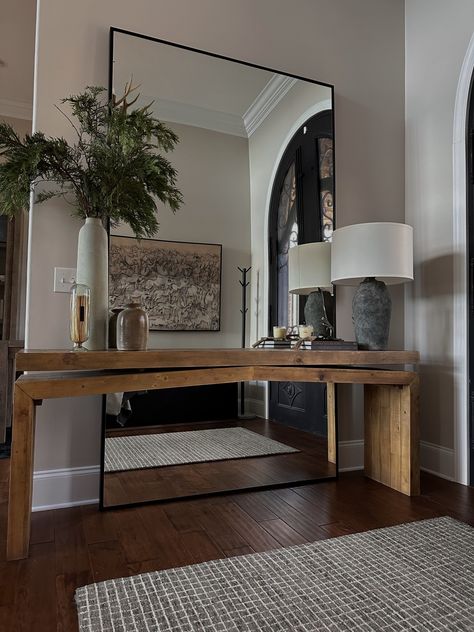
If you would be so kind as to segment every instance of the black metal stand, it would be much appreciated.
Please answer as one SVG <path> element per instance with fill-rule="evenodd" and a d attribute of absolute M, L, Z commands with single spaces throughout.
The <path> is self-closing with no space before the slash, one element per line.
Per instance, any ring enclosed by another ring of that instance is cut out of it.
<path fill-rule="evenodd" d="M 239 281 L 242 288 L 242 308 L 241 306 L 242 324 L 241 326 L 242 332 L 241 348 L 246 348 L 246 322 L 248 310 L 247 305 L 247 288 L 249 284 L 247 280 L 247 275 L 251 268 L 242 268 L 238 267 L 238 269 L 241 273 L 242 279 Z M 253 414 L 245 414 L 245 382 L 240 382 L 240 408 L 239 419 L 252 419 L 256 416 Z"/>

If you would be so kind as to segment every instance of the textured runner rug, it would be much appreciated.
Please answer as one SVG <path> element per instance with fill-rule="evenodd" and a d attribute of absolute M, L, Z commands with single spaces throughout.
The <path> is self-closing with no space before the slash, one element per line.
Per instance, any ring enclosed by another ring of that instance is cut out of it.
<path fill-rule="evenodd" d="M 226 559 L 93 584 L 76 590 L 76 601 L 81 632 L 115 631 L 138 632 L 309 632 L 321 630 L 339 632 L 385 631 L 389 632 L 462 631 L 474 630 L 474 529 L 466 524 L 444 517 L 335 538 L 310 544 Z"/>
<path fill-rule="evenodd" d="M 241 427 L 224 428 L 151 434 L 106 438 L 105 443 L 104 471 L 108 472 L 193 463 L 297 452 L 294 448 Z"/>

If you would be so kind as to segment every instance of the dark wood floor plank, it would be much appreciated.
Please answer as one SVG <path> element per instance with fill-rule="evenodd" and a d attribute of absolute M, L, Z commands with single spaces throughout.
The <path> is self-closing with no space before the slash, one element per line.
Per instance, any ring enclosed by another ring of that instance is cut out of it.
<path fill-rule="evenodd" d="M 116 520 L 113 512 L 105 511 L 99 511 L 98 505 L 89 505 L 81 506 L 81 512 L 83 529 L 85 540 L 88 545 L 113 540 L 117 538 L 116 525 Z"/>
<path fill-rule="evenodd" d="M 192 559 L 192 563 L 198 563 L 214 559 L 221 558 L 225 556 L 224 552 L 216 546 L 206 533 L 202 531 L 191 531 L 185 533 L 180 536 L 180 540 L 183 546 L 188 552 Z"/>
<path fill-rule="evenodd" d="M 71 573 L 61 574 L 56 576 L 56 595 L 57 607 L 56 614 L 57 632 L 78 632 L 78 622 L 74 599 L 76 588 L 87 585 L 93 582 L 92 573 L 87 571 L 77 573 Z M 47 630 L 52 628 L 44 628 Z"/>
<path fill-rule="evenodd" d="M 279 518 L 289 525 L 293 529 L 308 540 L 314 540 L 325 539 L 327 536 L 319 527 L 312 514 L 300 511 L 296 509 L 287 503 L 274 491 L 266 491 L 264 492 L 255 492 L 262 504 L 268 508 Z"/>
<path fill-rule="evenodd" d="M 234 502 L 229 502 L 216 509 L 226 522 L 245 539 L 249 546 L 254 550 L 258 552 L 280 547 L 280 543 L 274 538 L 264 529 L 248 514 Z"/>
<path fill-rule="evenodd" d="M 37 543 L 32 545 L 30 558 L 17 562 L 0 562 L 0 632 L 78 632 L 77 615 L 73 599 L 76 588 L 96 580 L 163 569 L 228 556 L 242 555 L 316 539 L 339 536 L 378 527 L 443 515 L 450 515 L 474 524 L 474 490 L 428 475 L 422 475 L 422 496 L 410 498 L 365 478 L 361 472 L 342 474 L 339 480 L 278 490 L 250 492 L 240 495 L 225 496 L 98 513 L 96 506 L 42 512 L 34 515 L 33 537 Z M 0 536 L 5 536 L 6 500 L 0 497 Z M 0 462 L 0 480 L 5 473 L 5 462 Z"/>
<path fill-rule="evenodd" d="M 89 572 L 90 566 L 88 551 L 82 524 L 80 507 L 73 507 L 57 514 L 54 526 L 54 536 L 56 571 L 57 574 L 77 573 Z"/>
<path fill-rule="evenodd" d="M 15 602 L 14 627 L 11 632 L 24 632 L 54 630 L 55 628 L 57 598 L 56 593 L 56 572 L 54 562 L 55 554 L 54 543 L 46 543 L 30 546 L 30 558 L 21 561 L 16 589 Z"/>
<path fill-rule="evenodd" d="M 236 548 L 223 551 L 226 557 L 232 557 L 250 554 L 255 553 L 255 551 L 250 547 L 243 547 L 239 548 Z"/>
<path fill-rule="evenodd" d="M 35 544 L 54 541 L 54 528 L 53 513 L 50 511 L 44 511 L 40 512 L 35 512 L 32 514 L 31 531 L 31 543 Z"/>
<path fill-rule="evenodd" d="M 283 546 L 290 546 L 303 544 L 309 541 L 306 538 L 292 528 L 282 520 L 278 518 L 273 520 L 267 520 L 260 523 L 261 526 L 274 538 Z"/>
<path fill-rule="evenodd" d="M 248 493 L 244 494 L 240 494 L 235 497 L 235 502 L 256 521 L 259 522 L 266 520 L 270 520 L 277 519 L 277 515 L 260 501 L 258 497 L 255 497 L 253 493 Z"/>
<path fill-rule="evenodd" d="M 0 562 L 0 607 L 9 606 L 14 603 L 16 586 L 17 586 L 20 568 L 20 564 L 19 560 L 14 562 Z"/>
<path fill-rule="evenodd" d="M 176 529 L 168 517 L 163 506 L 155 505 L 151 505 L 137 509 L 150 537 L 153 542 L 153 556 L 149 556 L 160 561 L 160 568 L 170 568 L 174 566 L 181 566 L 192 563 L 193 557 L 183 545 L 182 537 Z"/>
<path fill-rule="evenodd" d="M 217 503 L 213 506 L 204 508 L 197 514 L 197 519 L 202 529 L 210 538 L 215 545 L 222 550 L 228 550 L 244 548 L 250 546 L 247 538 L 240 534 L 222 515 L 219 510 L 222 504 L 222 500 L 221 503 Z"/>
<path fill-rule="evenodd" d="M 98 542 L 88 546 L 91 568 L 94 582 L 103 581 L 110 578 L 122 577 L 128 575 L 127 560 L 122 546 L 120 542 L 116 540 L 112 540 L 107 542 Z"/>
<path fill-rule="evenodd" d="M 114 519 L 116 536 L 123 548 L 128 563 L 132 563 L 147 560 L 153 557 L 154 541 L 142 521 L 139 511 L 136 509 L 115 510 L 112 514 Z"/>

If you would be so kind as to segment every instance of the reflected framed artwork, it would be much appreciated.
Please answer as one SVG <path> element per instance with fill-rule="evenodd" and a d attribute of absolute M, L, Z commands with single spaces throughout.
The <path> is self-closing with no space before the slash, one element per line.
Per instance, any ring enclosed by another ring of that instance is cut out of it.
<path fill-rule="evenodd" d="M 110 308 L 120 308 L 131 302 L 138 302 L 148 312 L 150 331 L 220 331 L 222 246 L 217 244 L 194 243 L 148 239 L 139 240 L 129 237 L 110 235 L 109 282 Z"/>

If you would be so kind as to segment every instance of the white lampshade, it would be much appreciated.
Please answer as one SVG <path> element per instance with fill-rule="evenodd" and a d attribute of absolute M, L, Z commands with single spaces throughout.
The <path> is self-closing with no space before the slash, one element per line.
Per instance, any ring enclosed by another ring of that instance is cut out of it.
<path fill-rule="evenodd" d="M 319 288 L 331 288 L 330 272 L 331 270 L 331 244 L 328 242 L 317 242 L 300 245 L 289 249 L 289 292 L 294 294 L 307 295 L 315 291 Z"/>
<path fill-rule="evenodd" d="M 376 222 L 351 225 L 334 230 L 332 238 L 331 278 L 332 284 L 349 285 L 357 285 L 365 278 L 372 277 L 391 285 L 413 280 L 413 228 L 407 224 L 387 222 Z"/>

